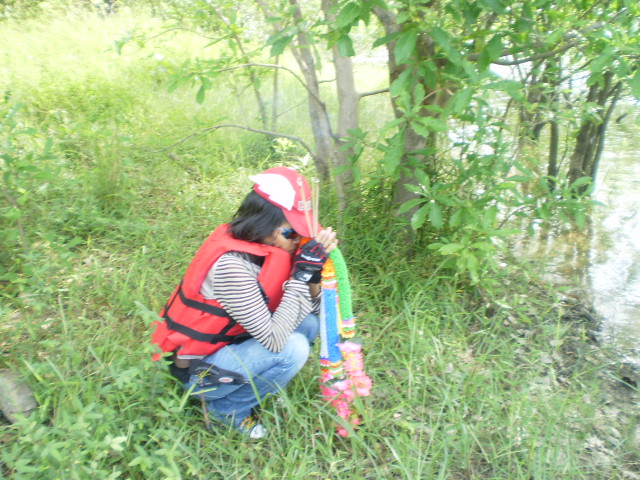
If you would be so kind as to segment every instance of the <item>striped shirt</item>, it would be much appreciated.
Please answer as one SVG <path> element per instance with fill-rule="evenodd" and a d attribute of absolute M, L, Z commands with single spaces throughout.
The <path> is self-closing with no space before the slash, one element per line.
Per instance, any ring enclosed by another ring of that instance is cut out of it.
<path fill-rule="evenodd" d="M 235 321 L 242 325 L 248 333 L 267 349 L 274 352 L 280 352 L 293 331 L 310 312 L 317 313 L 319 309 L 320 297 L 311 298 L 308 285 L 298 280 L 288 280 L 283 284 L 284 294 L 278 308 L 272 313 L 268 308 L 258 282 L 257 277 L 261 270 L 260 266 L 250 261 L 242 252 L 227 252 L 220 257 L 208 272 L 200 291 L 206 299 L 216 299 Z"/>

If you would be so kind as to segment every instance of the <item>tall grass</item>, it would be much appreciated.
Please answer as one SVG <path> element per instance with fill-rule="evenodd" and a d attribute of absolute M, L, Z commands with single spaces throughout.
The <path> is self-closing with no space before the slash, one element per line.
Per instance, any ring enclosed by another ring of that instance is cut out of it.
<path fill-rule="evenodd" d="M 121 10 L 117 15 L 104 17 L 76 9 L 0 25 L 2 108 L 21 103 L 20 122 L 35 129 L 26 135 L 37 146 L 46 136 L 55 139 L 57 156 L 41 164 L 55 173 L 48 186 L 21 206 L 30 250 L 20 254 L 25 266 L 3 280 L 0 328 L 1 366 L 20 372 L 32 387 L 41 406 L 34 416 L 0 426 L 0 460 L 5 477 L 20 479 L 134 478 L 139 479 L 318 479 L 337 478 L 360 479 L 545 479 L 622 478 L 618 472 L 635 458 L 626 436 L 608 448 L 615 456 L 611 462 L 595 463 L 586 448 L 601 408 L 598 391 L 601 361 L 585 362 L 572 369 L 559 356 L 571 325 L 561 319 L 562 307 L 551 292 L 534 291 L 534 279 L 511 267 L 496 274 L 501 290 L 491 290 L 480 298 L 441 274 L 436 262 L 424 252 L 408 252 L 395 237 L 381 198 L 364 198 L 356 213 L 345 213 L 342 243 L 350 266 L 361 334 L 366 342 L 366 366 L 375 383 L 372 396 L 361 403 L 364 425 L 345 440 L 334 435 L 336 417 L 318 397 L 316 362 L 311 361 L 278 400 L 266 400 L 261 417 L 272 434 L 266 442 L 252 442 L 219 426 L 208 432 L 198 404 L 185 398 L 162 364 L 150 362 L 149 326 L 201 241 L 215 225 L 228 219 L 249 187 L 248 175 L 285 159 L 251 136 L 227 132 L 198 136 L 171 150 L 172 156 L 158 150 L 236 110 L 224 84 L 199 107 L 189 89 L 167 94 L 156 52 L 179 59 L 193 54 L 201 40 L 182 32 L 146 45 L 134 54 L 118 56 L 109 46 L 129 30 L 152 31 L 161 24 L 144 10 Z M 336 223 L 329 197 L 323 208 L 324 224 Z M 593 355 L 587 342 L 576 341 L 577 353 Z M 10 218 L 1 223 L 8 232 L 16 226 Z M 18 141 L 26 149 L 30 143 L 21 137 Z"/>

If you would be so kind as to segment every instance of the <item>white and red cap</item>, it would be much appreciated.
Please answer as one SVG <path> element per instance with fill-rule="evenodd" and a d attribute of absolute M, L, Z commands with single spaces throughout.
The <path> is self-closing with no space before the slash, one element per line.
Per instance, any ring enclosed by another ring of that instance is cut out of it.
<path fill-rule="evenodd" d="M 316 232 L 320 231 L 322 227 L 318 224 L 313 226 L 314 218 L 312 207 L 311 191 L 308 182 L 295 169 L 287 167 L 274 167 L 263 172 L 249 177 L 254 183 L 254 191 L 259 195 L 282 210 L 286 219 L 297 233 L 305 237 L 312 237 L 311 229 L 315 227 Z"/>

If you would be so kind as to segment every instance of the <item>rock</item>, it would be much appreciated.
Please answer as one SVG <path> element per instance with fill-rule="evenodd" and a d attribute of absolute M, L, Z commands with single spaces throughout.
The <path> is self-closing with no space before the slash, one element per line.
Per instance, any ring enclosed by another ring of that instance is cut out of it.
<path fill-rule="evenodd" d="M 17 420 L 16 414 L 27 416 L 38 406 L 31 390 L 25 382 L 20 379 L 18 375 L 11 371 L 3 368 L 0 372 L 0 410 L 4 416 L 12 423 Z"/>

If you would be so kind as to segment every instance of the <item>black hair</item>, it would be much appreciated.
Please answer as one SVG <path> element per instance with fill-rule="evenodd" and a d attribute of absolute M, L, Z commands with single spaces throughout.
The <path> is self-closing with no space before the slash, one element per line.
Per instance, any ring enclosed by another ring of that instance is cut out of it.
<path fill-rule="evenodd" d="M 272 235 L 274 231 L 284 223 L 286 219 L 282 210 L 265 199 L 252 190 L 244 199 L 234 216 L 230 226 L 230 230 L 233 237 L 240 240 L 257 243 L 263 243 L 266 238 Z"/>

